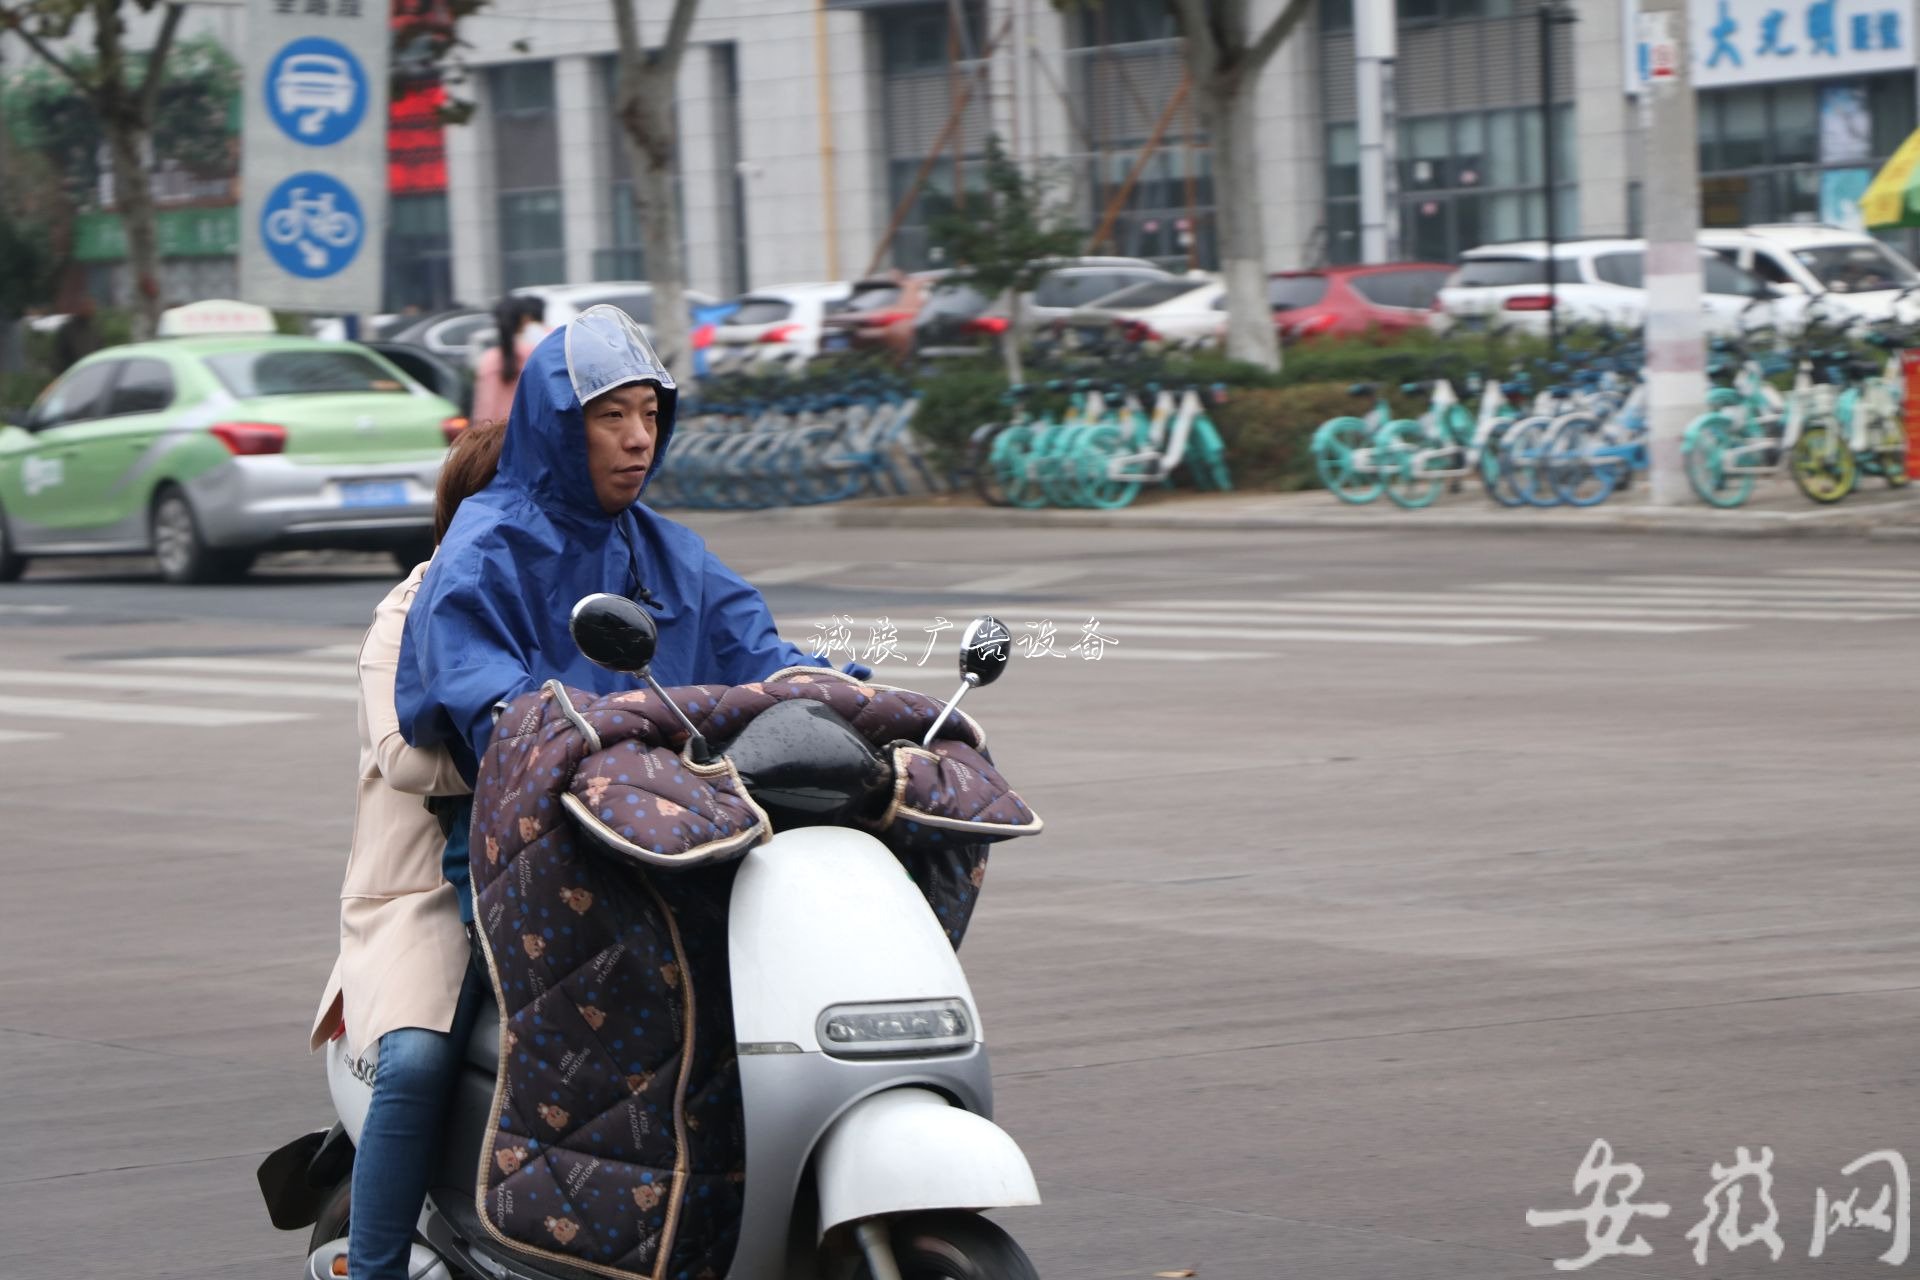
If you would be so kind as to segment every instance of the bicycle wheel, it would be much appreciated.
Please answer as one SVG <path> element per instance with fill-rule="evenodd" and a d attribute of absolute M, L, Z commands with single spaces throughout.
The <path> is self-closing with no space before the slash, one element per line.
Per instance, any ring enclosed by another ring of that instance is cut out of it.
<path fill-rule="evenodd" d="M 1824 504 L 1836 503 L 1850 493 L 1857 482 L 1857 468 L 1852 451 L 1833 427 L 1823 424 L 1807 428 L 1791 452 L 1790 467 L 1796 484 L 1809 499 Z"/>
<path fill-rule="evenodd" d="M 1127 506 L 1136 498 L 1142 487 L 1141 480 L 1113 478 L 1109 473 L 1111 460 L 1129 452 L 1129 433 L 1116 425 L 1095 428 L 1081 443 L 1072 460 L 1078 478 L 1079 504 L 1096 509 L 1114 509 Z"/>
<path fill-rule="evenodd" d="M 1907 443 L 1904 431 L 1899 423 L 1880 420 L 1869 435 L 1868 446 L 1880 476 L 1893 488 L 1904 487 L 1910 482 Z"/>
<path fill-rule="evenodd" d="M 1542 507 L 1558 505 L 1559 497 L 1554 491 L 1548 474 L 1547 455 L 1553 436 L 1553 419 L 1543 416 L 1534 416 L 1520 421 L 1508 430 L 1502 442 L 1501 465 L 1515 493 L 1527 504 Z"/>
<path fill-rule="evenodd" d="M 1355 455 L 1368 448 L 1373 433 L 1362 419 L 1350 416 L 1331 419 L 1315 432 L 1311 445 L 1318 474 L 1323 485 L 1337 497 L 1349 503 L 1364 504 L 1377 499 L 1383 490 L 1382 477 L 1369 465 L 1361 467 Z"/>
<path fill-rule="evenodd" d="M 1704 503 L 1721 508 L 1739 507 L 1749 498 L 1755 486 L 1756 478 L 1752 473 L 1728 474 L 1725 469 L 1725 454 L 1745 440 L 1741 430 L 1725 414 L 1709 413 L 1696 420 L 1686 428 L 1684 457 L 1687 476 L 1696 494 Z"/>
<path fill-rule="evenodd" d="M 1501 451 L 1505 436 L 1511 426 L 1511 422 L 1501 422 L 1492 427 L 1482 445 L 1477 467 L 1478 475 L 1488 496 L 1501 506 L 1515 508 L 1527 505 L 1514 486 L 1511 475 L 1502 465 Z"/>
<path fill-rule="evenodd" d="M 1445 482 L 1429 473 L 1435 469 L 1431 460 L 1422 463 L 1417 455 L 1432 451 L 1432 443 L 1420 423 L 1410 420 L 1400 420 L 1386 424 L 1375 437 L 1373 445 L 1376 464 L 1384 480 L 1385 491 L 1390 500 L 1404 509 L 1417 509 L 1429 506 L 1436 500 Z"/>
<path fill-rule="evenodd" d="M 1608 443 L 1601 422 L 1589 416 L 1579 415 L 1559 421 L 1555 428 L 1547 459 L 1547 474 L 1554 491 L 1563 503 L 1579 507 L 1592 506 L 1604 501 L 1614 492 L 1625 463 L 1623 459 L 1602 454 Z"/>
<path fill-rule="evenodd" d="M 1193 423 L 1189 452 L 1190 456 L 1189 469 L 1198 487 L 1221 492 L 1232 491 L 1232 481 L 1225 454 L 1225 446 L 1217 428 L 1203 412 Z"/>
<path fill-rule="evenodd" d="M 977 431 L 969 441 L 968 460 L 974 489 L 988 505 L 998 507 L 1010 505 L 999 474 L 991 464 L 994 440 L 1007 429 L 1009 424 L 988 424 Z"/>

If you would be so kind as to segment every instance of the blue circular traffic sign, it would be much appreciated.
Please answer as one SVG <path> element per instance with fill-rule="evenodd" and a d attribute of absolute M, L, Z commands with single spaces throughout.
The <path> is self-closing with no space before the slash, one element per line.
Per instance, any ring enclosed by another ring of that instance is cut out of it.
<path fill-rule="evenodd" d="M 334 145 L 352 134 L 366 114 L 369 97 L 367 76 L 358 59 L 343 44 L 321 37 L 303 37 L 284 46 L 269 65 L 264 85 L 267 108 L 276 125 L 291 139 L 311 147 Z"/>
<path fill-rule="evenodd" d="M 279 266 L 294 275 L 312 280 L 334 276 L 355 259 L 365 236 L 365 221 L 358 201 L 345 185 L 329 174 L 309 171 L 292 175 L 278 185 L 264 203 L 259 230 L 265 249 Z"/>

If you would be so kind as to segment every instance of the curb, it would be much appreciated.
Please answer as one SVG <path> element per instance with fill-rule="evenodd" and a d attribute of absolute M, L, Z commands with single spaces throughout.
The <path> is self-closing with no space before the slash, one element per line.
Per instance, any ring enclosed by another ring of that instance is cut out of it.
<path fill-rule="evenodd" d="M 1203 510 L 1094 512 L 1000 508 L 842 505 L 736 514 L 752 519 L 841 528 L 976 529 L 984 517 L 996 527 L 1218 532 L 1302 531 L 1331 532 L 1433 531 L 1512 534 L 1559 533 L 1754 538 L 1845 538 L 1920 542 L 1920 497 L 1908 500 L 1875 504 L 1872 510 L 1823 509 L 1800 512 L 1715 512 L 1696 510 L 1619 509 L 1612 513 L 1432 514 L 1209 512 Z"/>

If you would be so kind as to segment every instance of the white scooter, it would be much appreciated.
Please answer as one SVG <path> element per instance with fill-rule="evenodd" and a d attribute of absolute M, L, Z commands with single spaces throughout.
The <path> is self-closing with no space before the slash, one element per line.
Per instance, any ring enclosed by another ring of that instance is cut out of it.
<path fill-rule="evenodd" d="M 776 818 L 776 836 L 743 856 L 728 904 L 732 997 L 746 1136 L 745 1198 L 739 1240 L 727 1280 L 1034 1280 L 1036 1273 L 1019 1245 L 978 1211 L 1040 1203 L 1033 1173 L 1017 1144 L 991 1121 L 991 1074 L 980 1019 L 958 958 L 925 900 L 889 849 L 866 832 L 832 825 L 779 830 L 778 807 L 754 793 Z M 447 1149 L 419 1224 L 410 1275 L 416 1280 L 582 1280 L 602 1274 L 525 1256 L 498 1243 L 479 1221 L 475 1192 L 499 1052 L 498 1009 L 489 1001 L 472 1038 L 448 1125 Z M 338 1037 L 327 1047 L 327 1075 L 339 1123 L 273 1152 L 258 1173 L 273 1222 L 283 1229 L 312 1228 L 306 1274 L 312 1280 L 345 1277 L 351 1163 L 371 1098 L 372 1064 L 354 1057 Z M 589 596 L 573 611 L 572 632 L 586 657 L 657 686 L 645 671 L 657 644 L 654 624 L 642 608 L 619 596 Z M 996 680 L 1010 657 L 1010 635 L 998 620 L 981 617 L 965 632 L 960 661 L 963 684 L 927 735 L 928 742 L 968 689 Z M 790 753 L 806 745 L 802 731 L 775 735 Z M 768 762 L 792 780 L 804 757 Z"/>

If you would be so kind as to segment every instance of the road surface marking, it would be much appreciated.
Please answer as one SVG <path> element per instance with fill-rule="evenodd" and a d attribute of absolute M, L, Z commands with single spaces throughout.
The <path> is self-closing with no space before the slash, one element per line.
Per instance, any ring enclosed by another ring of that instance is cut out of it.
<path fill-rule="evenodd" d="M 816 580 L 859 567 L 858 562 L 795 562 L 741 575 L 757 587 Z"/>
<path fill-rule="evenodd" d="M 1312 605 L 1291 608 L 1277 605 L 1266 614 L 1277 621 L 1297 625 L 1341 625 L 1371 627 L 1401 625 L 1463 629 L 1521 629 L 1659 634 L 1671 634 L 1732 629 L 1730 624 L 1679 621 L 1641 622 L 1604 619 L 1537 618 L 1518 616 L 1511 609 L 1496 617 L 1468 615 L 1459 611 L 1397 611 L 1378 617 L 1366 616 L 1364 609 L 1337 608 L 1328 616 L 1316 616 Z M 1256 621 L 1239 614 L 1207 613 L 1179 608 L 1175 610 L 1102 610 L 1098 616 L 1103 625 L 1111 620 L 1127 624 L 1190 621 L 1196 623 Z"/>
<path fill-rule="evenodd" d="M 120 669 L 148 669 L 166 671 L 228 673 L 242 675 L 269 675 L 290 676 L 322 681 L 358 682 L 354 663 L 335 660 L 324 664 L 318 663 L 246 658 L 199 657 L 156 657 L 109 660 L 99 665 Z"/>
<path fill-rule="evenodd" d="M 28 718 L 68 719 L 109 723 L 139 723 L 203 727 L 223 727 L 273 723 L 309 719 L 305 713 L 226 710 L 211 708 L 127 702 L 105 702 L 0 695 L 0 714 L 12 714 Z"/>
<path fill-rule="evenodd" d="M 356 682 L 322 685 L 152 675 L 136 672 L 103 669 L 72 671 L 0 670 L 0 684 L 25 685 L 34 687 L 196 693 L 239 698 L 357 700 L 359 693 Z"/>

